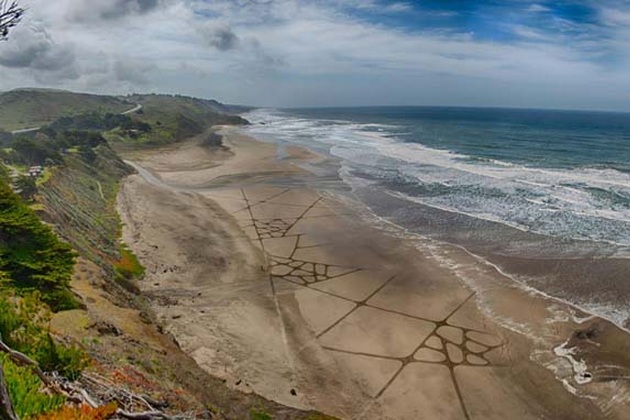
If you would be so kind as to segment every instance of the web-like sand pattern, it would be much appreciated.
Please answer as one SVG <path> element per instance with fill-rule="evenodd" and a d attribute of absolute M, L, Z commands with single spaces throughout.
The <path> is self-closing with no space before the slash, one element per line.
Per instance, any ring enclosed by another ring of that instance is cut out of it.
<path fill-rule="evenodd" d="M 302 285 L 306 285 L 329 280 L 359 271 L 359 269 L 348 268 L 334 265 L 306 261 L 290 258 L 285 258 L 272 255 L 271 267 L 272 277 L 280 278 L 284 280 Z"/>
<path fill-rule="evenodd" d="M 310 219 L 326 217 L 339 217 L 334 211 L 326 207 L 320 196 L 313 196 L 311 200 L 297 204 L 290 200 L 291 189 L 271 189 L 265 194 L 255 196 L 245 189 L 241 190 L 244 206 L 235 211 L 244 228 L 251 229 L 250 239 L 258 242 L 267 255 L 270 267 L 270 284 L 275 296 L 277 281 L 284 282 L 298 288 L 305 288 L 317 294 L 329 296 L 337 302 L 344 302 L 348 308 L 325 327 L 313 332 L 322 347 L 332 354 L 392 362 L 392 370 L 384 382 L 373 386 L 373 402 L 383 398 L 391 387 L 395 386 L 411 365 L 436 365 L 448 368 L 453 392 L 461 408 L 460 418 L 470 418 L 455 371 L 460 366 L 480 368 L 496 366 L 489 354 L 505 345 L 499 338 L 480 329 L 461 326 L 454 319 L 475 294 L 467 294 L 444 316 L 439 319 L 420 316 L 404 309 L 395 309 L 379 304 L 379 297 L 396 277 L 395 272 L 367 294 L 358 299 L 322 286 L 353 277 L 354 281 L 370 274 L 368 269 L 303 257 L 305 251 L 319 248 L 323 245 L 315 243 L 298 227 Z M 417 341 L 406 341 L 399 347 L 384 347 L 382 352 L 361 350 L 361 340 L 352 341 L 344 340 L 346 335 L 358 334 L 357 337 L 374 341 L 370 329 L 372 320 L 377 320 L 374 329 L 395 332 L 398 326 L 410 329 L 404 331 L 418 330 Z M 279 243 L 282 248 L 274 248 Z M 363 322 L 370 327 L 364 328 Z"/>

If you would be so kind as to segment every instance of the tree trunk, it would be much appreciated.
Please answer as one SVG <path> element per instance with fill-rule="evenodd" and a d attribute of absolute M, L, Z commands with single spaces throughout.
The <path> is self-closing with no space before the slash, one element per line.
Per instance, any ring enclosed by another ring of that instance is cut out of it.
<path fill-rule="evenodd" d="M 10 398 L 5 380 L 3 367 L 0 361 L 0 420 L 19 420 L 18 416 L 15 414 Z"/>

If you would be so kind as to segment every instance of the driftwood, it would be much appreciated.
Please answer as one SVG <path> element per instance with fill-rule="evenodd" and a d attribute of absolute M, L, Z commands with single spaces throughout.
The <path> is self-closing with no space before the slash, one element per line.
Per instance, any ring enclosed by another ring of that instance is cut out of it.
<path fill-rule="evenodd" d="M 82 380 L 86 383 L 82 385 L 78 382 L 71 382 L 57 375 L 48 376 L 42 371 L 37 362 L 20 352 L 14 350 L 4 343 L 0 336 L 0 352 L 6 353 L 12 361 L 18 365 L 30 367 L 46 386 L 56 393 L 64 396 L 68 401 L 79 404 L 85 404 L 97 409 L 101 404 L 100 400 L 107 402 L 116 401 L 122 408 L 116 409 L 116 416 L 132 420 L 160 420 L 195 419 L 194 415 L 186 415 L 170 416 L 155 408 L 167 407 L 166 403 L 153 400 L 148 397 L 136 394 L 116 385 L 112 381 L 94 374 L 82 374 Z M 0 363 L 0 420 L 19 420 L 13 409 L 4 378 L 4 372 Z M 85 386 L 96 391 L 100 398 L 95 398 L 86 390 Z M 130 410 L 144 406 L 147 411 L 135 412 Z"/>
<path fill-rule="evenodd" d="M 174 420 L 174 418 L 167 415 L 159 411 L 151 411 L 136 413 L 130 413 L 119 409 L 115 412 L 120 416 L 128 419 L 137 420 Z"/>
<path fill-rule="evenodd" d="M 0 361 L 0 419 L 5 420 L 19 420 L 18 416 L 15 414 L 9 395 L 7 387 L 4 376 L 4 372 L 3 367 Z"/>
<path fill-rule="evenodd" d="M 18 365 L 23 366 L 28 366 L 32 367 L 33 371 L 42 381 L 46 385 L 54 388 L 54 385 L 48 377 L 44 373 L 40 368 L 38 363 L 33 360 L 27 356 L 20 352 L 13 350 L 2 341 L 2 337 L 0 335 L 0 352 L 7 353 L 11 360 Z"/>

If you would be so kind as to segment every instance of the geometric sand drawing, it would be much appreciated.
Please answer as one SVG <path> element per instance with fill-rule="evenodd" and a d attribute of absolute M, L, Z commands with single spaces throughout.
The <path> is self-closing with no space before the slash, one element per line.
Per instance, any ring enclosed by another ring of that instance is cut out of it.
<path fill-rule="evenodd" d="M 249 213 L 249 222 L 255 229 L 258 240 L 269 259 L 271 288 L 275 295 L 274 281 L 286 281 L 297 287 L 301 287 L 345 301 L 351 309 L 341 311 L 338 317 L 314 334 L 323 349 L 339 356 L 340 360 L 352 360 L 353 356 L 359 364 L 371 359 L 378 363 L 386 363 L 393 371 L 371 396 L 376 400 L 383 396 L 401 378 L 430 369 L 421 366 L 436 365 L 448 368 L 453 388 L 464 418 L 470 419 L 454 371 L 458 366 L 481 368 L 493 366 L 491 354 L 504 345 L 499 338 L 485 331 L 456 325 L 454 319 L 458 313 L 475 294 L 469 294 L 448 314 L 441 320 L 429 319 L 396 310 L 379 307 L 371 302 L 396 276 L 392 274 L 382 281 L 375 282 L 369 279 L 370 271 L 359 267 L 349 267 L 318 261 L 309 261 L 295 257 L 299 250 L 319 246 L 311 244 L 310 239 L 303 233 L 290 234 L 323 199 L 319 196 L 301 206 L 293 204 L 292 209 L 286 210 L 287 203 L 274 202 L 291 193 L 291 187 L 278 191 L 271 191 L 267 197 L 254 201 L 241 189 L 245 208 L 238 210 L 240 215 L 246 209 Z M 343 281 L 356 282 L 364 272 L 367 279 L 362 284 L 374 285 L 367 293 L 355 293 L 354 297 L 331 286 L 331 279 L 338 283 Z M 260 207 L 272 212 L 275 204 L 280 212 L 293 212 L 292 217 L 278 217 L 264 218 L 254 216 Z M 361 345 L 369 342 L 371 351 L 363 351 Z M 399 337 L 399 342 L 392 343 L 392 337 Z M 318 213 L 316 217 L 326 217 Z M 400 333 L 392 335 L 392 330 Z"/>

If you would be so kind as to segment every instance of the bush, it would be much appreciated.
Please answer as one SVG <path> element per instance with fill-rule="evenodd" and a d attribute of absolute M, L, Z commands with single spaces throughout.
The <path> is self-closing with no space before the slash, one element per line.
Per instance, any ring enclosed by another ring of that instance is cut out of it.
<path fill-rule="evenodd" d="M 66 420 L 70 419 L 75 420 L 106 420 L 115 414 L 117 408 L 116 404 L 113 403 L 96 408 L 93 408 L 84 404 L 78 407 L 73 407 L 65 406 L 58 410 L 58 411 L 47 413 L 38 417 L 37 420 Z"/>
<path fill-rule="evenodd" d="M 45 335 L 45 343 L 34 355 L 36 359 L 44 371 L 52 372 L 54 371 L 71 380 L 77 380 L 88 363 L 88 358 L 85 352 L 80 348 L 73 346 L 65 346 L 57 344 L 49 334 Z"/>
<path fill-rule="evenodd" d="M 43 384 L 40 379 L 27 368 L 17 366 L 9 360 L 6 355 L 0 353 L 0 364 L 3 366 L 8 390 L 16 414 L 21 418 L 27 418 L 58 409 L 65 403 L 64 397 L 57 395 L 48 395 L 41 392 Z"/>
<path fill-rule="evenodd" d="M 55 311 L 78 308 L 78 303 L 69 290 L 69 284 L 71 279 L 74 263 L 74 252 L 69 245 L 60 241 L 50 227 L 41 222 L 34 212 L 23 203 L 18 196 L 14 194 L 5 182 L 0 181 L 0 270 L 6 274 L 6 282 L 18 289 L 28 292 L 36 290 L 41 293 L 41 299 L 49 305 Z"/>
<path fill-rule="evenodd" d="M 118 273 L 125 278 L 129 279 L 138 278 L 143 276 L 145 271 L 143 266 L 142 266 L 134 253 L 123 245 L 119 251 L 121 256 L 120 260 L 114 263 L 114 265 Z"/>
<path fill-rule="evenodd" d="M 35 178 L 30 176 L 21 175 L 15 180 L 14 187 L 19 190 L 19 194 L 23 200 L 28 201 L 32 200 L 37 192 L 37 187 L 36 183 Z"/>
<path fill-rule="evenodd" d="M 87 145 L 80 145 L 78 148 L 78 152 L 82 159 L 88 163 L 92 163 L 96 160 L 97 156 L 96 152 L 93 149 L 93 148 Z"/>
<path fill-rule="evenodd" d="M 272 420 L 272 418 L 268 413 L 254 409 L 250 409 L 249 414 L 249 416 L 250 420 Z"/>
<path fill-rule="evenodd" d="M 25 137 L 19 137 L 12 141 L 11 147 L 14 151 L 15 155 L 13 160 L 15 160 L 28 165 L 43 165 L 46 160 L 49 159 L 55 162 L 61 162 L 62 160 L 60 153 L 55 147 L 53 143 L 35 140 Z"/>
<path fill-rule="evenodd" d="M 16 296 L 5 290 L 0 292 L 0 334 L 4 342 L 10 347 L 27 355 L 37 362 L 42 370 L 49 372 L 56 372 L 72 380 L 76 379 L 87 365 L 88 361 L 87 355 L 79 348 L 72 346 L 66 346 L 58 344 L 53 340 L 48 331 L 51 314 L 47 307 L 42 303 L 37 294 L 33 294 L 22 297 Z"/>

